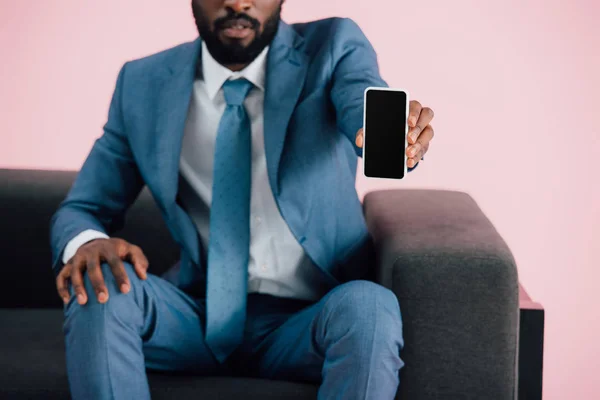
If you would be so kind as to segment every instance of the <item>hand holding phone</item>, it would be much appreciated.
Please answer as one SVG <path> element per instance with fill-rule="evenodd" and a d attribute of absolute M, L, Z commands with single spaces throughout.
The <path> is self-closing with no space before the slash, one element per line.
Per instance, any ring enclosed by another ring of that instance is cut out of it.
<path fill-rule="evenodd" d="M 364 93 L 363 153 L 363 175 L 370 178 L 403 179 L 407 173 L 407 158 L 406 151 L 408 144 L 407 140 L 408 126 L 409 95 L 407 91 L 400 89 L 368 87 Z"/>

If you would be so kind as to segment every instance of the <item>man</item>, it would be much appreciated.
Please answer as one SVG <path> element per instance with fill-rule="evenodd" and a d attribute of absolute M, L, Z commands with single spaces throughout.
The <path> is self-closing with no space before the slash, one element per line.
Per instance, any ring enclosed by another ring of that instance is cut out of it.
<path fill-rule="evenodd" d="M 394 293 L 368 280 L 371 276 L 372 246 L 355 188 L 356 162 L 362 151 L 363 92 L 367 86 L 382 86 L 374 50 L 355 23 L 337 18 L 289 26 L 279 20 L 283 0 L 192 0 L 192 9 L 201 38 L 146 58 L 126 63 L 119 74 L 103 134 L 95 143 L 69 193 L 52 220 L 51 234 L 57 289 L 65 304 L 65 334 L 68 376 L 73 399 L 142 399 L 150 397 L 145 369 L 191 371 L 205 375 L 230 374 L 320 383 L 319 399 L 392 399 L 397 391 L 403 342 L 400 309 Z M 148 273 L 148 262 L 139 246 L 108 236 L 122 226 L 124 214 L 145 184 L 150 189 L 176 242 L 181 246 L 181 261 L 161 277 Z M 434 132 L 429 124 L 434 113 L 414 101 L 410 104 L 408 167 L 412 170 L 427 150 Z"/>

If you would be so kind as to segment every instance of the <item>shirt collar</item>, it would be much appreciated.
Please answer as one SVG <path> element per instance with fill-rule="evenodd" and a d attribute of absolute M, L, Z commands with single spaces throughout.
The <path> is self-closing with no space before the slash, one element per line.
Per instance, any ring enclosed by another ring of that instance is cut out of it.
<path fill-rule="evenodd" d="M 243 70 L 236 72 L 232 71 L 218 63 L 212 56 L 208 50 L 204 41 L 202 43 L 202 74 L 209 97 L 213 100 L 226 80 L 231 79 L 245 78 L 261 90 L 264 90 L 266 70 L 266 56 L 269 48 L 268 46 L 247 66 Z"/>

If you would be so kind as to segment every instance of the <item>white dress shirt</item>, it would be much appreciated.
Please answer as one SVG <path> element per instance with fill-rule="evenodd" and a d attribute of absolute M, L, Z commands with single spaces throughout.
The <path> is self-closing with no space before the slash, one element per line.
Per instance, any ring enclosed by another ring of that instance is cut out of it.
<path fill-rule="evenodd" d="M 248 292 L 256 292 L 308 300 L 317 300 L 328 291 L 322 273 L 307 255 L 292 233 L 280 213 L 271 189 L 267 174 L 263 127 L 264 119 L 264 88 L 265 84 L 267 48 L 250 64 L 242 71 L 234 72 L 220 65 L 210 54 L 204 43 L 202 43 L 202 75 L 195 81 L 189 110 L 186 122 L 180 161 L 180 180 L 178 196 L 181 204 L 195 223 L 205 248 L 208 249 L 209 227 L 209 208 L 211 201 L 215 142 L 220 120 L 226 106 L 222 86 L 226 80 L 244 78 L 253 83 L 254 87 L 243 102 L 251 122 L 252 144 L 252 156 L 250 220 L 250 240 Z M 83 232 L 68 243 L 63 254 L 63 262 L 68 261 L 80 246 L 91 239 L 108 237 L 100 232 L 87 230 Z"/>

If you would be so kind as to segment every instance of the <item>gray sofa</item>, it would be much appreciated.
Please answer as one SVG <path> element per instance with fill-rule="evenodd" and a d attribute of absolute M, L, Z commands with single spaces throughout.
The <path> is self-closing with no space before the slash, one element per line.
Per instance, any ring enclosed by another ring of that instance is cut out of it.
<path fill-rule="evenodd" d="M 369 193 L 363 203 L 364 212 L 377 247 L 377 259 L 372 262 L 377 282 L 393 290 L 399 298 L 404 324 L 405 347 L 402 357 L 406 364 L 402 371 L 398 399 L 514 399 L 517 391 L 517 371 L 519 316 L 519 289 L 515 262 L 507 245 L 471 197 L 461 192 L 438 190 L 388 190 Z M 75 177 L 76 172 L 0 169 L 0 247 L 3 261 L 0 294 L 0 398 L 17 399 L 69 399 L 64 355 L 62 303 L 57 295 L 51 270 L 48 231 L 50 218 L 67 192 Z M 318 386 L 300 383 L 229 377 L 205 377 L 186 374 L 167 374 L 148 371 L 153 399 L 192 398 L 215 399 L 315 399 Z M 124 230 L 117 235 L 141 246 L 150 260 L 150 272 L 159 275 L 177 260 L 178 249 L 170 237 L 146 188 L 128 212 Z"/>

